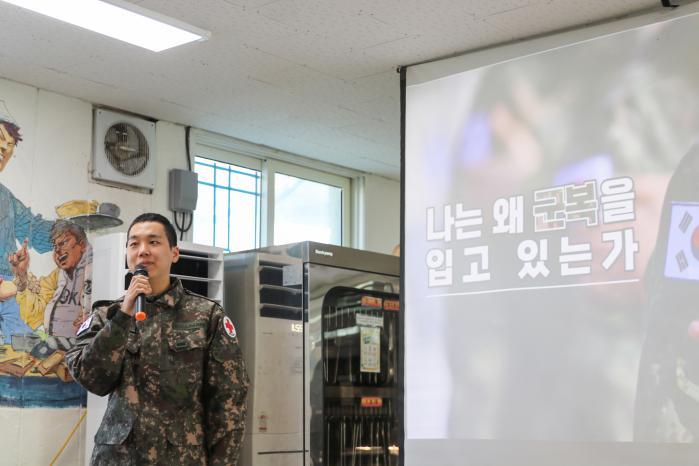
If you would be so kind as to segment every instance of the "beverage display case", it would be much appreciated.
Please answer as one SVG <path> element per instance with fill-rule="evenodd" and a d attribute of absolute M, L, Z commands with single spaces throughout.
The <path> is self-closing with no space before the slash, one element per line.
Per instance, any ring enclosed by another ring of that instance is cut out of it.
<path fill-rule="evenodd" d="M 330 289 L 324 300 L 322 311 L 322 362 L 323 382 L 311 380 L 311 390 L 322 391 L 322 413 L 314 408 L 311 414 L 322 418 L 323 426 L 314 425 L 311 431 L 311 454 L 318 464 L 390 466 L 398 465 L 399 424 L 395 409 L 397 390 L 399 296 L 395 293 L 340 287 Z M 323 439 L 322 447 L 317 441 L 321 434 Z"/>

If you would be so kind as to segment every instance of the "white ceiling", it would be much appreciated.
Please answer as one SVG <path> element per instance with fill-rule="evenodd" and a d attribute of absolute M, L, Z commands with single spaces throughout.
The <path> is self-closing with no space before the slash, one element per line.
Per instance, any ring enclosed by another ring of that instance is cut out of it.
<path fill-rule="evenodd" d="M 397 67 L 634 13 L 660 6 L 660 0 L 209 0 L 131 0 L 138 5 L 211 31 L 211 39 L 156 54 L 0 2 L 0 43 L 0 76 L 90 101 L 161 119 L 205 129 L 362 171 L 398 179 L 400 164 L 400 105 Z"/>

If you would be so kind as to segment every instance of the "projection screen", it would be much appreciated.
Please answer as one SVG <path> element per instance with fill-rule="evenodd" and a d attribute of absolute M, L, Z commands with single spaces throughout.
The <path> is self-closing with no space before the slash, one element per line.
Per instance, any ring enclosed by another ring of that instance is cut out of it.
<path fill-rule="evenodd" d="M 542 41 L 463 57 L 408 67 L 405 71 L 403 171 L 405 346 L 405 462 L 406 466 L 447 465 L 695 465 L 699 456 L 699 55 L 699 9 L 689 4 L 675 14 L 631 19 L 621 32 L 598 28 L 597 37 L 567 35 L 568 46 Z"/>

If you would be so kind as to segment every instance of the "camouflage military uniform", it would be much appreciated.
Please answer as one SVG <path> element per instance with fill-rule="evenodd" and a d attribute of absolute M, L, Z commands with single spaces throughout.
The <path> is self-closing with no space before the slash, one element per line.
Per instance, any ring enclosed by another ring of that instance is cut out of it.
<path fill-rule="evenodd" d="M 96 436 L 91 465 L 157 464 L 162 465 L 235 465 L 243 438 L 248 380 L 233 326 L 218 304 L 185 290 L 178 279 L 172 279 L 171 286 L 165 293 L 146 302 L 147 320 L 138 322 L 120 310 L 121 301 L 96 303 L 91 317 L 78 332 L 78 343 L 66 356 L 72 375 L 88 390 L 99 395 L 110 394 L 107 410 Z"/>

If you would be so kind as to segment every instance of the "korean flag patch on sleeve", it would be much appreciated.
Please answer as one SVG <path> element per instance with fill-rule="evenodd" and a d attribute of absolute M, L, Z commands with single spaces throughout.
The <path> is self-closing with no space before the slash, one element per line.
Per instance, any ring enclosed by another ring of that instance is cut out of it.
<path fill-rule="evenodd" d="M 236 331 L 234 326 L 231 320 L 228 316 L 225 316 L 223 320 L 223 326 L 224 330 L 228 336 L 232 338 L 236 338 Z"/>
<path fill-rule="evenodd" d="M 76 336 L 78 336 L 85 332 L 86 330 L 90 328 L 90 325 L 93 317 L 91 314 L 88 319 L 83 322 L 82 324 L 78 329 Z"/>

